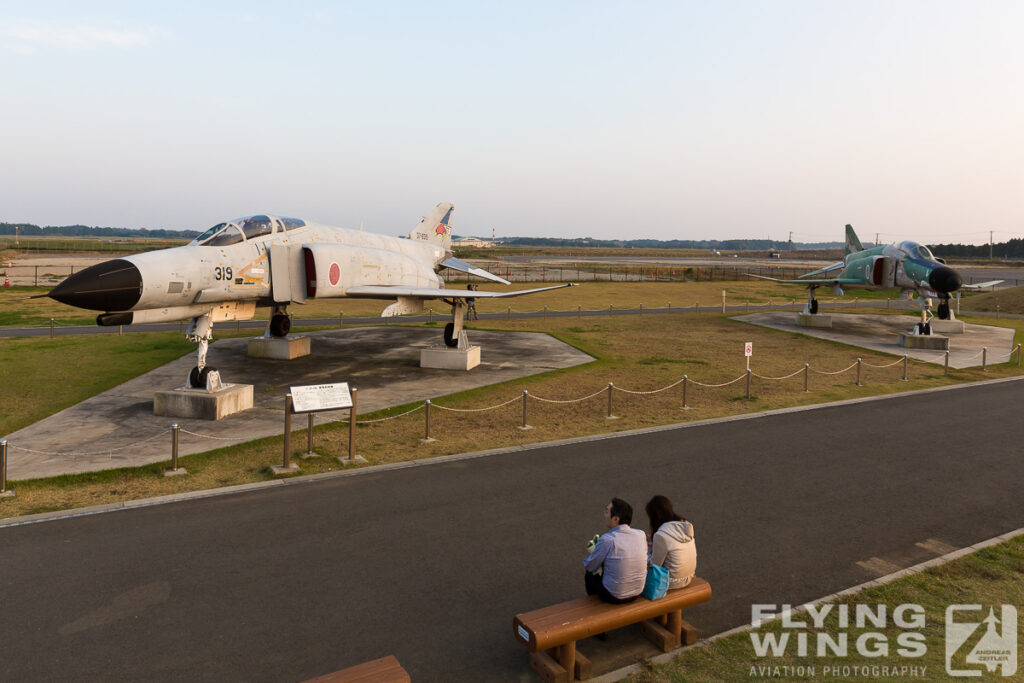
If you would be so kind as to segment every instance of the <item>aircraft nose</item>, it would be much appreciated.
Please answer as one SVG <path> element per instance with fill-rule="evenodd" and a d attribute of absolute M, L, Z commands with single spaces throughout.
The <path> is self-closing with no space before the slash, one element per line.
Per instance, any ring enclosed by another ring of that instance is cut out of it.
<path fill-rule="evenodd" d="M 100 311 L 122 311 L 130 309 L 138 302 L 141 296 L 143 283 L 141 273 L 132 262 L 122 259 L 116 259 L 94 265 L 70 276 L 46 295 L 62 303 L 81 308 Z"/>
<path fill-rule="evenodd" d="M 934 291 L 941 293 L 951 293 L 960 288 L 962 284 L 962 280 L 959 274 L 953 269 L 947 266 L 939 266 L 931 271 L 928 278 L 929 284 Z"/>

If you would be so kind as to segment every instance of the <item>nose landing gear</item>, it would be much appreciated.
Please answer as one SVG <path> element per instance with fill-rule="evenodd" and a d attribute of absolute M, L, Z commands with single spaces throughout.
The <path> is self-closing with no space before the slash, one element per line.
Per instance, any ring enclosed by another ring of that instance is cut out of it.
<path fill-rule="evenodd" d="M 209 342 L 212 338 L 212 330 L 213 324 L 211 315 L 207 313 L 192 320 L 186 333 L 186 338 L 190 341 L 198 343 L 197 356 L 197 365 L 191 369 L 188 379 L 188 385 L 194 388 L 206 388 L 209 374 L 216 369 L 206 365 L 206 359 Z"/>

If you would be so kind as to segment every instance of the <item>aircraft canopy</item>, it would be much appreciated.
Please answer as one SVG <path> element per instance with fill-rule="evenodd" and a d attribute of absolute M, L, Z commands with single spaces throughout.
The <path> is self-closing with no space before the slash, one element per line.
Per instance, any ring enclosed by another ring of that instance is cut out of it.
<path fill-rule="evenodd" d="M 928 247 L 913 241 L 905 241 L 899 244 L 899 248 L 901 249 L 913 257 L 933 261 L 936 259 Z"/>
<path fill-rule="evenodd" d="M 305 226 L 305 222 L 301 219 L 286 217 L 277 217 L 265 215 L 255 215 L 235 219 L 231 221 L 215 225 L 193 240 L 190 244 L 208 246 L 226 246 L 247 240 L 277 232 L 299 228 Z"/>

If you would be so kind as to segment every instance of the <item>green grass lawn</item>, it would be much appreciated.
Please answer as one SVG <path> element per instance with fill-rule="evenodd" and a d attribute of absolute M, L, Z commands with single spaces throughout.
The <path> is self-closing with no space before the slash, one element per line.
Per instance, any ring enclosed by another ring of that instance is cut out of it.
<path fill-rule="evenodd" d="M 867 589 L 817 608 L 819 614 L 828 614 L 816 624 L 808 613 L 794 615 L 793 622 L 804 622 L 808 627 L 785 627 L 778 619 L 751 631 L 730 635 L 705 646 L 690 648 L 668 663 L 651 667 L 626 679 L 632 683 L 658 683 L 682 681 L 726 681 L 771 679 L 829 681 L 871 680 L 890 681 L 979 680 L 947 675 L 945 654 L 946 610 L 951 605 L 983 605 L 982 612 L 967 612 L 957 620 L 981 622 L 992 606 L 998 618 L 1003 604 L 1016 606 L 1018 626 L 1024 616 L 1024 537 L 1020 536 L 935 567 Z M 950 656 L 953 669 L 980 669 L 968 662 L 966 657 L 987 630 L 984 625 Z M 855 617 L 859 606 L 878 615 L 880 604 L 886 607 L 884 626 L 876 626 L 864 620 L 858 628 Z M 839 642 L 841 633 L 847 636 L 846 656 L 836 656 L 827 644 L 824 657 L 817 654 L 818 642 Z M 769 637 L 778 645 L 788 632 L 788 640 L 779 654 L 755 648 L 755 639 L 762 648 Z M 983 680 L 1022 681 L 1024 674 L 1002 677 L 998 671 L 990 675 L 982 666 Z M 808 641 L 807 656 L 801 656 L 797 648 L 801 633 Z M 849 616 L 848 627 L 839 626 L 842 605 Z M 869 674 L 852 674 L 845 667 L 867 667 Z M 893 617 L 897 606 L 914 605 L 903 610 L 901 622 Z M 902 667 L 918 667 L 917 677 L 903 672 Z M 878 633 L 865 639 L 858 650 L 857 640 L 867 633 Z M 901 656 L 901 649 L 916 656 Z M 884 643 L 888 653 L 880 654 Z M 890 667 L 888 676 L 882 667 Z M 901 672 L 893 676 L 892 668 Z"/>

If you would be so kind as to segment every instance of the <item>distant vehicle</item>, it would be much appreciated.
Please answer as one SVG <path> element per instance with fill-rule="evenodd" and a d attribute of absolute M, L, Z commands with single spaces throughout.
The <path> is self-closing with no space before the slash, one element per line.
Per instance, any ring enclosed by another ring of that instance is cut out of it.
<path fill-rule="evenodd" d="M 952 319 L 949 303 L 951 293 L 961 289 L 981 289 L 1003 282 L 999 280 L 965 286 L 959 273 L 934 256 L 927 246 L 911 241 L 865 249 L 851 226 L 846 224 L 846 251 L 844 260 L 805 274 L 796 279 L 787 280 L 752 274 L 751 276 L 776 282 L 808 286 L 808 301 L 803 313 L 814 314 L 818 313 L 818 303 L 814 295 L 816 287 L 831 286 L 836 294 L 843 295 L 843 287 L 873 290 L 899 288 L 903 294 L 917 293 L 921 309 L 921 322 L 915 325 L 915 333 L 925 335 L 931 334 L 929 319 L 933 297 L 940 300 L 937 313 L 940 320 Z"/>
<path fill-rule="evenodd" d="M 769 258 L 776 259 L 781 259 L 781 254 L 778 252 L 769 252 Z"/>
<path fill-rule="evenodd" d="M 721 254 L 719 250 L 712 249 L 711 252 L 712 256 L 721 256 Z"/>

